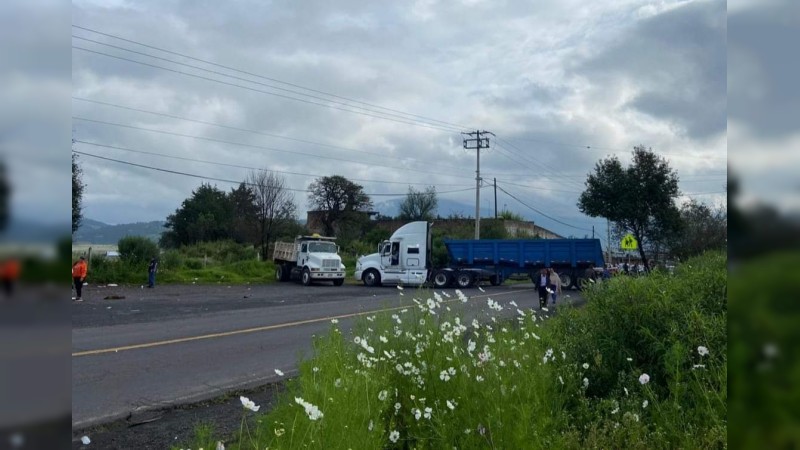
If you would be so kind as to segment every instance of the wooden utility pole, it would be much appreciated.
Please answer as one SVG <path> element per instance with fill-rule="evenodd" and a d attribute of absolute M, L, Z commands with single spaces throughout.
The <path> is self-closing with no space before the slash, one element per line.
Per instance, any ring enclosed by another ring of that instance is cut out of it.
<path fill-rule="evenodd" d="M 473 149 L 477 150 L 476 179 L 476 202 L 475 225 L 475 238 L 476 240 L 480 239 L 480 186 L 481 182 L 480 171 L 480 152 L 481 148 L 489 148 L 489 138 L 482 138 L 481 134 L 488 134 L 495 136 L 492 132 L 484 131 L 477 130 L 473 132 L 461 133 L 468 136 L 474 136 L 474 138 L 467 138 L 463 139 L 463 145 L 465 149 Z M 473 146 L 469 144 L 475 144 Z"/>

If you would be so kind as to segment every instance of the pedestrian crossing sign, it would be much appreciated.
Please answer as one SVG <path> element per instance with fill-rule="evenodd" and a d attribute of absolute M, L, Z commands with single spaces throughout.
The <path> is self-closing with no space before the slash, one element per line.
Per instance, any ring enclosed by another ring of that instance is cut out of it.
<path fill-rule="evenodd" d="M 638 242 L 632 234 L 626 234 L 622 239 L 620 244 L 620 248 L 624 250 L 634 250 L 638 249 Z"/>

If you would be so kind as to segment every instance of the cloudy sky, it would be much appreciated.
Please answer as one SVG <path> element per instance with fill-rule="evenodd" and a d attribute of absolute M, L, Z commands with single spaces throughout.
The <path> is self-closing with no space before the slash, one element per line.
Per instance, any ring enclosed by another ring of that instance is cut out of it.
<path fill-rule="evenodd" d="M 462 149 L 462 132 L 478 129 L 492 131 L 491 150 L 481 152 L 481 172 L 488 185 L 497 177 L 499 204 L 565 236 L 605 231 L 605 221 L 582 216 L 575 205 L 586 176 L 598 159 L 614 154 L 627 163 L 633 145 L 643 144 L 664 155 L 678 172 L 685 197 L 716 204 L 725 202 L 727 151 L 727 22 L 725 1 L 480 1 L 444 2 L 425 0 L 407 2 L 301 1 L 78 1 L 72 4 L 72 128 L 87 184 L 84 216 L 110 223 L 163 220 L 204 180 L 152 168 L 227 180 L 242 180 L 251 167 L 282 172 L 302 212 L 307 208 L 307 187 L 316 177 L 338 174 L 360 183 L 376 204 L 402 197 L 410 187 L 436 186 L 441 198 L 465 204 L 464 214 L 474 215 L 475 152 Z M 487 216 L 494 209 L 493 190 L 487 186 L 481 193 L 481 208 Z M 232 185 L 222 181 L 211 181 L 227 191 Z"/>

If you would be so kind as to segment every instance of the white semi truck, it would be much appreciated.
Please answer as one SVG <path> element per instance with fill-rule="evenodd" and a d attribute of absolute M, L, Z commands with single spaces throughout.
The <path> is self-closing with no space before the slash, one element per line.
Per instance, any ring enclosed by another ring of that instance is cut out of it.
<path fill-rule="evenodd" d="M 407 223 L 393 233 L 389 240 L 381 242 L 378 246 L 378 252 L 361 257 L 357 260 L 355 279 L 361 281 L 368 286 L 379 286 L 384 283 L 395 284 L 420 285 L 425 283 L 428 279 L 430 266 L 432 245 L 429 223 L 424 221 Z"/>
<path fill-rule="evenodd" d="M 341 286 L 345 279 L 345 267 L 338 253 L 338 248 L 333 237 L 325 237 L 315 234 L 311 236 L 298 236 L 294 242 L 276 242 L 273 254 L 273 260 L 276 265 L 276 279 L 282 282 L 292 280 L 299 280 L 302 284 L 307 286 L 316 281 L 332 281 L 335 286 Z"/>

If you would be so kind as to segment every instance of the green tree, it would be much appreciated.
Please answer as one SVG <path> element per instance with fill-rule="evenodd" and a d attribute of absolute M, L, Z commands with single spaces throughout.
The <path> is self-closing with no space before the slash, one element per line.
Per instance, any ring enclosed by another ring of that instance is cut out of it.
<path fill-rule="evenodd" d="M 326 235 L 334 235 L 336 231 L 335 224 L 340 230 L 362 228 L 368 217 L 366 213 L 372 208 L 372 202 L 367 194 L 363 192 L 363 187 L 341 176 L 336 175 L 318 178 L 310 184 L 308 199 L 310 207 L 320 211 L 322 224 Z"/>
<path fill-rule="evenodd" d="M 140 236 L 126 236 L 118 241 L 118 250 L 120 254 L 120 259 L 134 266 L 138 265 L 142 265 L 149 261 L 151 258 L 158 257 L 159 253 L 159 249 L 155 242 L 147 238 Z"/>
<path fill-rule="evenodd" d="M 231 219 L 231 238 L 238 243 L 243 243 L 258 244 L 258 237 L 255 199 L 255 194 L 252 187 L 243 182 L 237 187 L 232 189 L 228 194 L 228 199 L 233 212 Z"/>
<path fill-rule="evenodd" d="M 162 246 L 176 246 L 194 244 L 205 241 L 213 241 L 231 238 L 231 223 L 233 215 L 233 209 L 231 201 L 225 193 L 216 187 L 209 184 L 203 183 L 197 190 L 193 191 L 191 197 L 183 201 L 181 207 L 167 217 L 165 228 L 169 228 L 162 237 Z"/>
<path fill-rule="evenodd" d="M 635 146 L 633 152 L 633 162 L 627 167 L 623 167 L 619 159 L 613 156 L 599 161 L 585 183 L 586 189 L 580 196 L 577 205 L 580 211 L 592 217 L 606 217 L 621 229 L 632 234 L 639 241 L 638 251 L 645 267 L 649 267 L 647 255 L 645 249 L 669 238 L 680 229 L 680 214 L 674 202 L 679 193 L 677 175 L 669 166 L 666 160 L 642 146 Z"/>
<path fill-rule="evenodd" d="M 723 208 L 713 208 L 693 200 L 681 206 L 680 213 L 682 230 L 668 242 L 671 253 L 682 260 L 702 253 L 708 250 L 724 250 L 727 245 L 727 211 Z"/>
<path fill-rule="evenodd" d="M 80 227 L 83 218 L 82 213 L 83 211 L 82 198 L 85 187 L 85 185 L 82 181 L 83 172 L 78 160 L 78 155 L 72 152 L 72 234 Z"/>
<path fill-rule="evenodd" d="M 414 221 L 425 220 L 429 221 L 435 218 L 438 205 L 438 201 L 435 186 L 429 186 L 423 191 L 416 191 L 413 187 L 409 187 L 408 193 L 406 197 L 399 207 L 400 211 L 399 216 L 400 220 Z"/>

